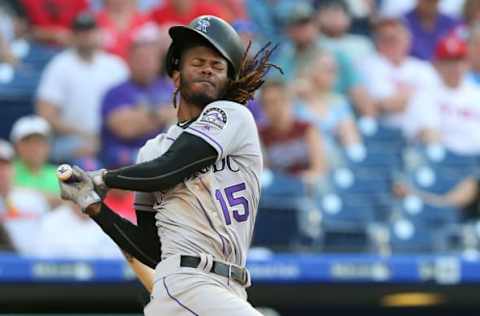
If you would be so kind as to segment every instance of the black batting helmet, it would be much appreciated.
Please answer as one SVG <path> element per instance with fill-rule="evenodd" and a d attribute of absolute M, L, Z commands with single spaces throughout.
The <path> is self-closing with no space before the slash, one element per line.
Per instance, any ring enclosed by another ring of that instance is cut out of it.
<path fill-rule="evenodd" d="M 228 74 L 230 78 L 234 79 L 237 77 L 244 51 L 244 46 L 238 34 L 229 23 L 218 17 L 210 15 L 205 15 L 198 17 L 191 21 L 189 25 L 185 26 L 174 26 L 169 29 L 169 32 L 172 42 L 166 54 L 166 69 L 169 76 L 172 76 L 174 70 L 178 70 L 181 53 L 185 45 L 197 40 L 204 41 L 217 50 L 227 61 L 229 65 Z"/>

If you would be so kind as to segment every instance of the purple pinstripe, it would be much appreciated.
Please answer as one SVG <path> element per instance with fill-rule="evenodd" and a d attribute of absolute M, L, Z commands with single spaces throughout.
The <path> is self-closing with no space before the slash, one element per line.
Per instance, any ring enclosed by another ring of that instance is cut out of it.
<path fill-rule="evenodd" d="M 199 315 L 183 304 L 176 298 L 172 295 L 171 294 L 167 286 L 166 281 L 166 277 L 163 277 L 163 284 L 168 296 L 173 300 L 179 305 L 183 308 L 191 313 L 193 314 L 191 315 L 199 316 Z"/>

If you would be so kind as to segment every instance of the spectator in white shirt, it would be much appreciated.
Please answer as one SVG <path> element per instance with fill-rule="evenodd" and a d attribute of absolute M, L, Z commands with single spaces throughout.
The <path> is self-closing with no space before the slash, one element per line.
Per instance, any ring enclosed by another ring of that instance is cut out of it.
<path fill-rule="evenodd" d="M 470 30 L 468 38 L 468 60 L 470 65 L 470 69 L 467 74 L 467 79 L 475 85 L 480 88 L 480 22 L 477 22 Z"/>
<path fill-rule="evenodd" d="M 407 122 L 406 115 L 420 92 L 426 92 L 433 88 L 437 81 L 435 73 L 430 64 L 408 55 L 410 49 L 411 35 L 401 19 L 393 18 L 380 18 L 375 25 L 375 41 L 378 51 L 363 63 L 363 73 L 370 95 L 374 98 L 377 111 L 382 121 L 388 126 L 401 129 Z"/>
<path fill-rule="evenodd" d="M 100 120 L 100 107 L 101 101 L 106 91 L 113 86 L 126 79 L 128 72 L 126 65 L 119 58 L 100 51 L 99 31 L 96 26 L 95 17 L 89 13 L 83 13 L 76 18 L 73 24 L 73 47 L 61 53 L 54 58 L 47 67 L 42 77 L 37 94 L 37 111 L 52 125 L 55 135 L 55 139 L 52 150 L 52 159 L 58 161 L 73 161 L 78 158 L 91 156 L 96 153 L 98 144 L 97 136 Z"/>
<path fill-rule="evenodd" d="M 467 80 L 465 76 L 468 68 L 467 61 L 467 44 L 456 36 L 448 36 L 438 43 L 435 50 L 434 61 L 435 67 L 441 80 L 437 89 L 432 92 L 430 102 L 423 102 L 422 108 L 412 112 L 411 118 L 416 118 L 415 126 L 409 132 L 410 137 L 414 137 L 427 128 L 434 132 L 427 141 L 439 141 L 448 149 L 457 154 L 471 156 L 480 155 L 480 92 L 479 88 Z"/>
<path fill-rule="evenodd" d="M 28 254 L 34 256 L 48 258 L 91 259 L 122 258 L 121 251 L 93 220 L 81 212 L 78 206 L 71 204 L 64 204 L 48 214 L 37 225 L 35 233 L 35 245 Z"/>
<path fill-rule="evenodd" d="M 455 36 L 448 36 L 437 43 L 434 53 L 434 63 L 441 80 L 436 90 L 431 92 L 430 100 L 426 98 L 413 109 L 410 116 L 412 123 L 408 132 L 410 137 L 423 137 L 425 142 L 434 143 L 439 142 L 449 150 L 459 155 L 470 156 L 480 154 L 480 108 L 478 104 L 480 100 L 480 91 L 472 84 L 465 80 L 465 74 L 467 70 L 467 44 Z M 463 208 L 470 205 L 478 195 L 479 189 L 477 174 L 473 171 L 453 186 L 449 191 L 441 193 L 423 190 L 404 183 L 396 183 L 393 192 L 400 197 L 413 194 L 419 197 L 428 204 L 438 207 L 448 207 Z"/>

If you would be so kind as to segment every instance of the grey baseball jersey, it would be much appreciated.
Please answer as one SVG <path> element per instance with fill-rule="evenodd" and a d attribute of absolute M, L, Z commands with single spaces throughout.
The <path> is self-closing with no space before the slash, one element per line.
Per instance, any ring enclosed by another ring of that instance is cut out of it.
<path fill-rule="evenodd" d="M 168 192 L 144 193 L 137 193 L 135 203 L 138 210 L 155 211 L 159 235 L 162 245 L 162 260 L 174 255 L 191 255 L 210 254 L 215 259 L 245 266 L 247 253 L 252 237 L 260 194 L 260 176 L 262 169 L 262 158 L 257 129 L 252 115 L 245 106 L 230 101 L 216 101 L 205 107 L 198 119 L 186 128 L 175 126 L 171 127 L 166 134 L 162 134 L 148 142 L 139 153 L 139 162 L 151 160 L 163 154 L 181 133 L 190 133 L 203 139 L 217 150 L 218 158 L 215 164 L 179 184 Z"/>

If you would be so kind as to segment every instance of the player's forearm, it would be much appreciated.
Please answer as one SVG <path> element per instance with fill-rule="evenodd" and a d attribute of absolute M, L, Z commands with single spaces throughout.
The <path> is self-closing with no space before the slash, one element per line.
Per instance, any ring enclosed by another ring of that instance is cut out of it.
<path fill-rule="evenodd" d="M 184 180 L 205 168 L 211 165 L 216 161 L 218 154 L 214 148 L 202 139 L 191 134 L 183 133 L 178 138 L 164 155 L 154 160 L 147 162 L 107 172 L 104 176 L 104 182 L 109 188 L 113 188 L 143 192 L 150 192 L 163 191 L 172 188 Z"/>
<path fill-rule="evenodd" d="M 161 247 L 155 224 L 153 213 L 150 220 L 141 219 L 137 219 L 138 223 L 143 223 L 141 227 L 133 224 L 112 211 L 104 204 L 97 203 L 88 207 L 86 211 L 91 217 L 102 229 L 120 248 L 134 257 L 149 267 L 154 268 L 161 258 Z"/>
<path fill-rule="evenodd" d="M 145 265 L 125 251 L 123 251 L 125 257 L 128 263 L 131 268 L 135 273 L 137 277 L 149 293 L 151 293 L 153 289 L 155 270 Z"/>

